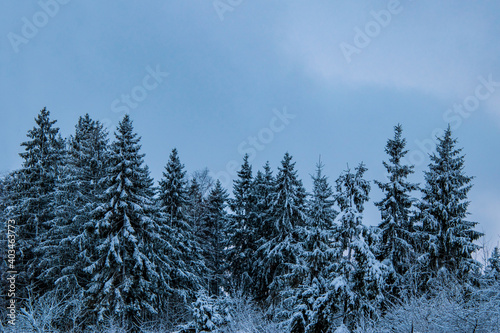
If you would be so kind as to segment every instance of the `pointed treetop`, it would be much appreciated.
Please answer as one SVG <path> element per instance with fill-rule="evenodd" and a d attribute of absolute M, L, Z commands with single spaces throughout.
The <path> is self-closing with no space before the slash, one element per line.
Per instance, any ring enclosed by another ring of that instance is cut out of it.
<path fill-rule="evenodd" d="M 399 124 L 394 127 L 394 139 L 389 139 L 386 144 L 385 151 L 390 157 L 389 161 L 394 164 L 399 165 L 401 158 L 407 154 L 408 150 L 404 149 L 406 145 L 406 139 L 402 138 L 402 134 L 403 130 L 401 124 Z"/>

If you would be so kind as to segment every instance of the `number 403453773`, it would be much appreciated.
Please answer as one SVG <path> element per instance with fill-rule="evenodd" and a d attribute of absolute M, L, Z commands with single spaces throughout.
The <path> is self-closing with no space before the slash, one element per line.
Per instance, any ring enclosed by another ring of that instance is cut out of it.
<path fill-rule="evenodd" d="M 16 236 L 15 229 L 15 221 L 13 220 L 8 220 L 7 225 L 7 236 L 8 246 L 7 244 L 8 250 L 8 257 L 7 261 L 10 269 L 14 269 L 15 257 L 16 254 L 15 251 Z"/>

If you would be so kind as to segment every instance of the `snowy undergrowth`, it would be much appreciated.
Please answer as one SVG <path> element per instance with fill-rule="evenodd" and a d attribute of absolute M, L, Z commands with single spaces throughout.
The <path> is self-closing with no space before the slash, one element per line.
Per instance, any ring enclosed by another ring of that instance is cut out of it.
<path fill-rule="evenodd" d="M 391 333 L 395 332 L 458 333 L 466 332 L 483 333 L 498 332 L 500 327 L 500 287 L 498 284 L 471 293 L 467 300 L 464 300 L 463 294 L 455 290 L 445 289 L 431 297 L 413 297 L 390 309 L 386 315 L 382 317 L 376 322 L 367 321 L 361 322 L 357 330 L 350 332 L 344 327 L 332 328 L 332 332 L 339 333 Z M 63 318 L 70 321 L 72 316 L 76 317 L 81 309 L 75 306 L 77 298 L 60 299 L 56 294 L 44 296 L 37 300 L 28 300 L 24 305 L 18 316 L 15 329 L 5 326 L 0 326 L 0 331 L 12 333 L 17 332 L 82 332 L 91 333 L 98 332 L 121 333 L 127 332 L 116 321 L 110 319 L 96 330 L 89 330 L 82 327 L 69 330 L 57 330 L 53 321 Z M 223 297 L 219 299 L 206 297 L 212 301 L 210 309 L 216 311 L 221 309 L 220 304 L 229 304 L 231 308 L 225 308 L 225 313 L 230 314 L 230 318 L 218 327 L 211 330 L 198 330 L 198 332 L 241 333 L 282 333 L 277 324 L 267 321 L 262 311 L 251 301 L 245 297 Z M 173 330 L 167 321 L 163 320 L 158 322 L 152 322 L 142 327 L 141 332 L 150 333 L 181 333 L 182 330 Z M 196 327 L 192 329 L 183 332 L 196 332 Z M 212 316 L 221 314 L 211 313 Z"/>
<path fill-rule="evenodd" d="M 467 332 L 482 333 L 500 332 L 500 286 L 496 285 L 485 289 L 475 291 L 465 300 L 463 294 L 455 291 L 445 290 L 431 298 L 423 297 L 407 299 L 398 306 L 393 307 L 383 318 L 372 326 L 373 331 L 382 333 L 403 332 L 450 333 L 463 333 Z"/>
<path fill-rule="evenodd" d="M 242 296 L 234 299 L 234 312 L 233 319 L 223 330 L 224 333 L 238 333 L 242 332 L 249 333 L 276 333 L 280 332 L 277 324 L 270 322 L 264 318 L 264 313 L 259 309 L 247 298 Z"/>
<path fill-rule="evenodd" d="M 205 292 L 201 292 L 191 307 L 193 319 L 189 323 L 182 325 L 179 331 L 183 333 L 194 332 L 239 333 L 279 333 L 278 325 L 265 319 L 265 314 L 250 300 L 244 296 L 239 296 L 233 297 L 225 295 L 217 297 L 213 296 L 208 296 Z"/>
<path fill-rule="evenodd" d="M 142 324 L 140 331 L 146 333 L 203 332 L 236 333 L 282 333 L 277 324 L 270 322 L 266 319 L 263 311 L 253 302 L 245 296 L 228 297 L 211 297 L 204 293 L 199 293 L 198 298 L 193 304 L 191 316 L 199 316 L 181 328 L 175 329 L 171 318 L 166 318 Z M 31 297 L 24 302 L 17 319 L 15 327 L 0 326 L 0 331 L 11 333 L 34 333 L 51 332 L 55 333 L 64 332 L 74 332 L 95 333 L 99 332 L 114 333 L 123 333 L 127 332 L 116 319 L 108 318 L 98 327 L 70 325 L 83 313 L 84 309 L 79 305 L 79 297 L 63 297 L 55 292 L 36 299 Z M 206 325 L 206 322 L 214 320 L 210 330 Z M 67 325 L 67 329 L 59 328 L 63 320 Z"/>

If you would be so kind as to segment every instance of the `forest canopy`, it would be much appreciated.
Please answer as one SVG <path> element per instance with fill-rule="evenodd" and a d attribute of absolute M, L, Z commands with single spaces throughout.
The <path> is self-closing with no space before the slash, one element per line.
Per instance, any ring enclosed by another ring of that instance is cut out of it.
<path fill-rule="evenodd" d="M 496 247 L 484 265 L 474 259 L 482 234 L 476 230 L 478 222 L 468 220 L 468 196 L 474 178 L 466 173 L 465 156 L 450 128 L 438 140 L 422 185 L 412 182 L 414 166 L 405 163 L 407 151 L 402 125 L 397 124 L 385 147 L 386 156 L 380 156 L 388 177 L 372 181 L 365 178 L 367 167 L 362 161 L 355 167 L 346 169 L 332 181 L 325 174 L 325 166 L 319 160 L 312 175 L 312 188 L 307 191 L 298 175 L 292 154 L 285 153 L 277 170 L 272 170 L 269 163 L 256 170 L 246 155 L 230 190 L 204 172 L 188 175 L 181 161 L 181 153 L 173 148 L 160 179 L 155 183 L 141 153 L 140 136 L 134 131 L 132 119 L 125 114 L 111 138 L 104 126 L 87 114 L 79 118 L 72 135 L 63 139 L 45 107 L 40 112 L 21 147 L 22 166 L 3 177 L 0 183 L 1 211 L 2 291 L 8 290 L 9 271 L 15 270 L 17 314 L 15 326 L 2 321 L 4 330 L 77 332 L 110 330 L 115 326 L 127 331 L 174 332 L 409 332 L 413 330 L 429 332 L 493 332 L 500 325 L 500 250 Z M 8 257 L 7 221 L 15 221 L 15 259 Z M 380 219 L 370 227 L 365 221 L 362 213 L 370 203 L 380 210 Z M 381 191 L 382 199 L 376 202 L 369 201 L 371 191 Z M 8 318 L 7 297 L 2 297 L 2 318 Z"/>

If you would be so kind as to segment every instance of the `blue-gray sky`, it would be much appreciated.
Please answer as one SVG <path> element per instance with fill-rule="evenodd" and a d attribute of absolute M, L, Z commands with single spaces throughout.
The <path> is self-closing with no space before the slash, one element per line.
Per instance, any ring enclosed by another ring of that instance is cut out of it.
<path fill-rule="evenodd" d="M 254 170 L 261 167 L 267 159 L 275 169 L 287 150 L 297 161 L 297 168 L 308 190 L 311 184 L 310 177 L 320 154 L 332 183 L 346 166 L 364 161 L 369 169 L 368 179 L 383 179 L 384 146 L 396 123 L 402 123 L 410 151 L 409 158 L 416 165 L 416 173 L 411 180 L 423 183 L 422 173 L 429 161 L 426 152 L 433 138 L 450 122 L 466 156 L 466 173 L 476 177 L 470 194 L 472 219 L 478 221 L 494 246 L 500 236 L 500 4 L 495 1 L 394 1 L 256 1 L 238 0 L 150 1 L 42 0 L 38 1 L 9 1 L 0 12 L 0 95 L 2 120 L 0 124 L 0 171 L 5 172 L 20 167 L 20 146 L 40 109 L 47 106 L 64 136 L 71 134 L 79 116 L 87 113 L 107 124 L 112 131 L 125 112 L 129 112 L 142 139 L 143 151 L 153 176 L 158 180 L 172 148 L 177 147 L 188 172 L 206 167 L 224 180 L 232 176 L 234 160 L 239 165 L 244 151 L 252 153 Z M 378 214 L 371 203 L 367 209 L 367 224 L 377 223 Z M 371 197 L 378 200 L 381 191 L 373 184 Z"/>

